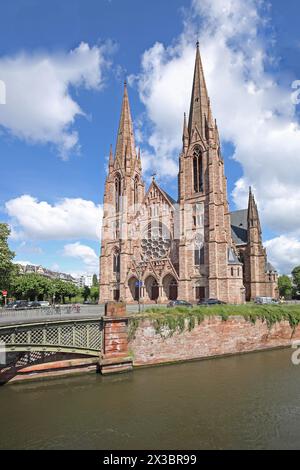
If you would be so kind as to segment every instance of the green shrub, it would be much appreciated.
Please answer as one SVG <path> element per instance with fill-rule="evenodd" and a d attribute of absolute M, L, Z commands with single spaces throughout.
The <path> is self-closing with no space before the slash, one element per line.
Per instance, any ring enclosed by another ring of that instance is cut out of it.
<path fill-rule="evenodd" d="M 129 340 L 133 339 L 136 331 L 141 321 L 147 319 L 151 321 L 157 334 L 159 334 L 163 337 L 169 337 L 176 333 L 180 334 L 184 331 L 191 331 L 207 317 L 217 316 L 221 317 L 223 321 L 227 321 L 230 316 L 242 316 L 248 321 L 254 324 L 258 321 L 266 322 L 269 329 L 276 323 L 284 320 L 289 322 L 293 332 L 300 322 L 300 305 L 258 305 L 249 303 L 245 305 L 230 306 L 230 305 L 201 306 L 197 306 L 193 308 L 180 307 L 168 308 L 164 306 L 146 309 L 144 313 L 132 315 L 129 321 Z"/>

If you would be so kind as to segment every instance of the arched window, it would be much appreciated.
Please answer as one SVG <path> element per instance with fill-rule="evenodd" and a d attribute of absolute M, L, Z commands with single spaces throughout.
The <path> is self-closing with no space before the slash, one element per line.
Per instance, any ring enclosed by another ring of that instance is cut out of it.
<path fill-rule="evenodd" d="M 136 175 L 134 182 L 134 205 L 137 205 L 138 203 L 138 188 L 139 180 L 137 176 Z"/>
<path fill-rule="evenodd" d="M 115 179 L 115 205 L 116 213 L 120 212 L 121 200 L 121 178 L 119 174 L 118 173 Z"/>
<path fill-rule="evenodd" d="M 200 266 L 204 264 L 204 246 L 200 247 L 196 247 L 195 251 L 194 252 L 194 265 L 196 266 Z"/>
<path fill-rule="evenodd" d="M 113 256 L 113 273 L 116 274 L 120 274 L 120 253 L 117 251 L 116 251 Z"/>
<path fill-rule="evenodd" d="M 200 147 L 196 146 L 194 150 L 193 157 L 193 166 L 194 186 L 194 190 L 195 192 L 199 192 L 203 191 L 203 165 L 202 152 Z"/>

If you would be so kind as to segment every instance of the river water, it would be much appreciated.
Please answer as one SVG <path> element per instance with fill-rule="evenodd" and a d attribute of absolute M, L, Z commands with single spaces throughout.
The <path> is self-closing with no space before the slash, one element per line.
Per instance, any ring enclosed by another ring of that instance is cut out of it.
<path fill-rule="evenodd" d="M 69 378 L 15 385 L 7 385 L 0 388 L 0 449 L 194 449 L 300 449 L 300 367 L 291 364 L 291 350 L 287 349 L 189 363 L 137 370 L 132 373 L 117 376 L 103 377 L 96 375 L 85 375 Z"/>

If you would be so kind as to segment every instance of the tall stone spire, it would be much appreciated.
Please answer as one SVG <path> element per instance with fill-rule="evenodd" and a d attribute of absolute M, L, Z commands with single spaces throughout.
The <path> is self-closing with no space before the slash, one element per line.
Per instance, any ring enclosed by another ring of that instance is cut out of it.
<path fill-rule="evenodd" d="M 248 233 L 250 237 L 253 229 L 257 229 L 257 231 L 256 235 L 260 238 L 261 234 L 261 228 L 259 216 L 256 202 L 254 196 L 252 192 L 252 188 L 250 186 L 249 191 L 248 214 Z"/>
<path fill-rule="evenodd" d="M 188 129 L 190 138 L 191 139 L 193 131 L 196 126 L 202 137 L 205 138 L 205 119 L 208 119 L 209 102 L 201 58 L 200 53 L 199 46 L 199 42 L 197 42 L 196 55 L 194 74 L 193 85 L 191 100 L 189 119 Z"/>
<path fill-rule="evenodd" d="M 128 158 L 136 158 L 136 153 L 134 136 L 132 120 L 129 101 L 126 80 L 124 86 L 124 91 L 122 107 L 118 133 L 115 156 L 121 163 L 125 161 L 125 153 Z"/>

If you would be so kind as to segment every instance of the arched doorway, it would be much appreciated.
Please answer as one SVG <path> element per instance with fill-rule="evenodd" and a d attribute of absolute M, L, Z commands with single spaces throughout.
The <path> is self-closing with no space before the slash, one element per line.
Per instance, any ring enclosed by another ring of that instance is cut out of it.
<path fill-rule="evenodd" d="M 150 301 L 157 301 L 157 300 L 159 296 L 159 286 L 157 281 L 153 276 L 149 276 L 146 280 L 145 283 L 145 287 Z"/>
<path fill-rule="evenodd" d="M 198 282 L 195 286 L 195 300 L 200 301 L 200 300 L 204 300 L 206 297 L 206 290 L 204 286 L 199 283 Z"/>
<path fill-rule="evenodd" d="M 139 288 L 138 279 L 134 276 L 129 279 L 128 284 L 132 298 L 134 301 L 138 301 L 139 299 Z"/>
<path fill-rule="evenodd" d="M 163 282 L 163 287 L 165 294 L 169 301 L 170 300 L 177 300 L 178 296 L 178 284 L 174 276 L 170 274 L 169 274 L 164 277 Z"/>

